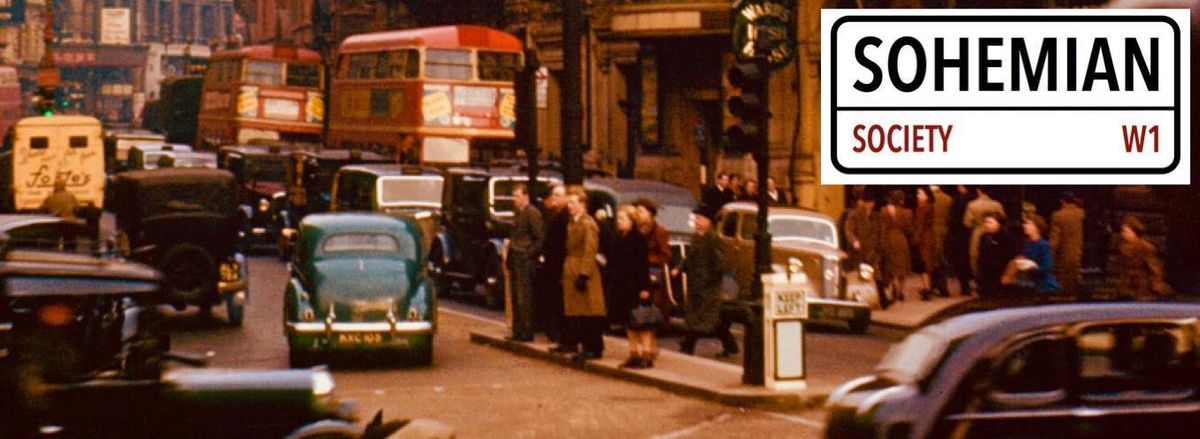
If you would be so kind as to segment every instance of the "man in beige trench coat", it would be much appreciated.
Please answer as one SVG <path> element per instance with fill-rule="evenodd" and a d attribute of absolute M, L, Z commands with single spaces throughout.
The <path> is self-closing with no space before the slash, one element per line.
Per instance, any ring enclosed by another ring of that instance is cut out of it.
<path fill-rule="evenodd" d="M 604 349 L 603 336 L 606 312 L 605 301 L 597 258 L 599 247 L 599 227 L 587 213 L 587 197 L 582 188 L 573 187 L 568 190 L 567 206 L 570 217 L 568 221 L 565 259 L 562 278 L 565 325 L 561 346 L 571 349 L 581 343 L 584 350 L 574 358 L 579 361 L 601 358 Z"/>

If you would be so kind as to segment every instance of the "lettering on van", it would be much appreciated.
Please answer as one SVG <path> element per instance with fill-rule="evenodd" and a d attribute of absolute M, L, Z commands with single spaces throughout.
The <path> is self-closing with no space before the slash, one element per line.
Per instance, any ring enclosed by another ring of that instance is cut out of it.
<path fill-rule="evenodd" d="M 62 170 L 55 172 L 51 172 L 48 165 L 43 165 L 36 171 L 30 174 L 31 178 L 25 182 L 25 188 L 53 188 L 55 181 L 64 181 L 67 187 L 77 187 L 86 186 L 90 181 L 91 176 L 83 173 L 77 173 L 71 170 Z"/>

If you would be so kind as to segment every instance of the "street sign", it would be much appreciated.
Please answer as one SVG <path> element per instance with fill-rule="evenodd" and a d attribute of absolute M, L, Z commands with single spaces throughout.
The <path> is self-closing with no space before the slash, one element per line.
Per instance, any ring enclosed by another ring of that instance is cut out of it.
<path fill-rule="evenodd" d="M 1191 157 L 1190 88 L 1189 17 L 1187 10 L 1156 9 L 1132 10 L 1095 9 L 1037 10 L 826 10 L 822 11 L 822 167 L 821 184 L 1189 184 Z"/>
<path fill-rule="evenodd" d="M 775 0 L 736 0 L 733 5 L 730 18 L 733 50 L 740 62 L 763 58 L 769 69 L 776 69 L 789 63 L 794 56 L 795 46 L 795 17 L 794 2 Z"/>

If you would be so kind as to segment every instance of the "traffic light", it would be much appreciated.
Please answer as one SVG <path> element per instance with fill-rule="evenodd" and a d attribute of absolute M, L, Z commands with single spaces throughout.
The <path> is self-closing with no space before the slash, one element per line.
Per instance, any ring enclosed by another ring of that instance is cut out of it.
<path fill-rule="evenodd" d="M 729 149 L 734 152 L 759 154 L 764 153 L 766 148 L 765 133 L 768 114 L 766 93 L 767 71 L 756 62 L 741 62 L 730 68 L 727 75 L 729 83 L 741 90 L 741 94 L 730 97 L 727 102 L 729 111 L 740 120 L 726 130 L 726 134 L 729 140 Z"/>
<path fill-rule="evenodd" d="M 49 116 L 53 115 L 56 109 L 57 97 L 56 89 L 53 87 L 39 87 L 37 94 L 38 99 L 37 104 L 37 112 L 44 116 Z"/>

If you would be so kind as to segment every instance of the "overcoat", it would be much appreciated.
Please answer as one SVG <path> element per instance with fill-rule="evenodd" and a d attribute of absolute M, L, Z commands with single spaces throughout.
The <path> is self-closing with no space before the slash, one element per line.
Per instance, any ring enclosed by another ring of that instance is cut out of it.
<path fill-rule="evenodd" d="M 596 257 L 599 250 L 599 227 L 590 216 L 583 214 L 570 219 L 567 227 L 566 256 L 563 267 L 562 281 L 564 306 L 564 315 L 572 317 L 606 317 L 605 301 L 600 272 Z M 587 276 L 587 287 L 584 292 L 576 288 L 576 279 L 581 275 Z"/>
<path fill-rule="evenodd" d="M 713 230 L 695 239 L 683 265 L 683 271 L 688 275 L 688 298 L 685 310 L 685 322 L 689 330 L 705 333 L 714 331 L 719 321 L 721 305 L 720 288 L 727 264 L 724 246 Z"/>

